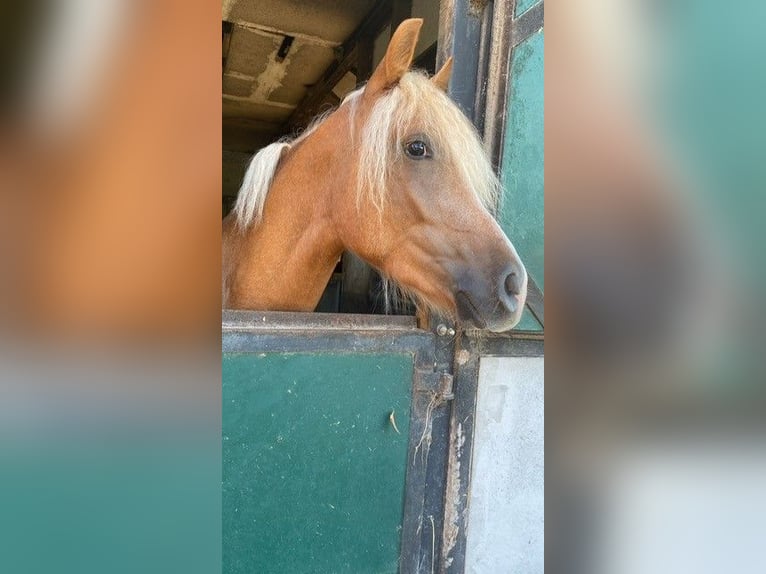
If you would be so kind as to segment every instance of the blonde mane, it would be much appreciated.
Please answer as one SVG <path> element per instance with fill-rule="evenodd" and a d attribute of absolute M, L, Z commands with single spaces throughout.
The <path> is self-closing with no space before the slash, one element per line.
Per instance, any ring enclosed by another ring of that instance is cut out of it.
<path fill-rule="evenodd" d="M 317 116 L 301 134 L 294 139 L 284 138 L 263 148 L 254 155 L 243 178 L 233 209 L 239 227 L 243 229 L 261 220 L 267 195 L 283 155 L 295 145 L 312 134 L 334 110 L 329 110 Z M 347 94 L 340 105 L 345 105 L 348 101 L 353 106 L 357 96 L 361 93 L 362 89 L 358 89 Z"/>
<path fill-rule="evenodd" d="M 287 142 L 280 141 L 269 145 L 259 151 L 252 159 L 244 176 L 233 210 L 236 215 L 236 219 L 240 227 L 244 229 L 254 221 L 258 221 L 262 216 L 266 198 L 280 160 L 282 156 L 292 145 Z"/>
<path fill-rule="evenodd" d="M 404 159 L 402 140 L 411 134 L 414 125 L 428 138 L 438 157 L 459 169 L 463 180 L 487 209 L 492 210 L 499 194 L 500 184 L 484 151 L 478 134 L 472 124 L 446 94 L 432 83 L 423 72 L 411 71 L 402 77 L 399 83 L 377 99 L 358 135 L 354 127 L 354 118 L 362 89 L 357 89 L 346 96 L 340 106 L 351 105 L 351 140 L 359 149 L 359 161 L 356 192 L 358 205 L 367 198 L 381 213 L 384 208 L 390 176 L 396 164 Z M 262 218 L 266 197 L 283 155 L 302 140 L 309 137 L 324 121 L 331 111 L 318 116 L 302 134 L 293 140 L 283 139 L 260 150 L 252 159 L 244 177 L 233 209 L 239 226 L 244 229 Z"/>
<path fill-rule="evenodd" d="M 440 159 L 459 168 L 463 180 L 487 209 L 492 210 L 496 204 L 501 185 L 485 153 L 476 129 L 450 98 L 420 71 L 410 71 L 402 77 L 399 83 L 376 101 L 361 132 L 360 153 L 357 187 L 357 202 L 368 198 L 379 210 L 383 210 L 389 187 L 388 182 L 392 171 L 398 162 L 404 160 L 403 144 L 405 137 L 413 135 L 414 126 L 428 139 Z"/>

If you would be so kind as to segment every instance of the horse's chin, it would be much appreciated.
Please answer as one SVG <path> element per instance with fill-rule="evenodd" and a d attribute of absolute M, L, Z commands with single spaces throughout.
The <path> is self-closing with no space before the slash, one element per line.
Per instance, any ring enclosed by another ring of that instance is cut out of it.
<path fill-rule="evenodd" d="M 460 290 L 456 295 L 455 299 L 457 311 L 457 315 L 464 327 L 479 329 L 485 329 L 487 325 L 486 321 L 471 298 L 470 295 Z"/>
<path fill-rule="evenodd" d="M 508 331 L 517 325 L 521 317 L 521 310 L 523 307 L 523 302 L 518 306 L 519 310 L 514 312 L 497 313 L 498 306 L 494 306 L 496 310 L 492 315 L 482 311 L 481 306 L 476 304 L 469 294 L 463 291 L 459 291 L 455 298 L 458 317 L 464 329 L 485 330 L 492 332 L 499 333 Z"/>

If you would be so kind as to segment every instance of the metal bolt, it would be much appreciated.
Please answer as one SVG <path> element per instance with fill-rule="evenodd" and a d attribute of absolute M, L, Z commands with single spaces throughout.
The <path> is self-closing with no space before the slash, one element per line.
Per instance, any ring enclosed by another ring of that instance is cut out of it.
<path fill-rule="evenodd" d="M 456 333 L 454 328 L 449 328 L 447 332 L 448 335 L 450 336 L 454 336 Z"/>
<path fill-rule="evenodd" d="M 448 330 L 447 326 L 443 324 L 439 324 L 437 327 L 436 332 L 439 336 L 444 336 L 448 334 Z"/>

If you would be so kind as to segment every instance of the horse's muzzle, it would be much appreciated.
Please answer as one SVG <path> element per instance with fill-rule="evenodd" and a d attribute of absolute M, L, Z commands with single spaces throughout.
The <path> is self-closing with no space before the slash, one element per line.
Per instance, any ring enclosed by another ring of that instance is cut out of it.
<path fill-rule="evenodd" d="M 508 331 L 517 324 L 521 317 L 526 297 L 527 277 L 526 271 L 520 263 L 513 263 L 491 278 L 474 275 L 464 275 L 459 282 L 455 297 L 456 306 L 459 319 L 467 325 L 496 332 Z"/>
<path fill-rule="evenodd" d="M 498 290 L 500 300 L 510 312 L 515 313 L 519 306 L 520 299 L 525 293 L 525 273 L 523 269 L 513 266 L 504 274 L 505 276 Z"/>

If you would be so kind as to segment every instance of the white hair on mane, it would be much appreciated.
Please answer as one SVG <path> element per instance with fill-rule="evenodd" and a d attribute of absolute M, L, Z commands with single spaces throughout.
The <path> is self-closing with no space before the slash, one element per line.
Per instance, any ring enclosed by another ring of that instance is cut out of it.
<path fill-rule="evenodd" d="M 280 161 L 284 153 L 298 143 L 312 134 L 334 110 L 331 109 L 315 117 L 306 129 L 294 139 L 284 138 L 261 149 L 251 160 L 240 187 L 233 210 L 240 228 L 244 229 L 253 223 L 257 223 L 262 217 L 266 198 Z M 354 108 L 358 97 L 362 91 L 361 87 L 346 95 L 340 105 L 348 103 Z"/>
<path fill-rule="evenodd" d="M 357 202 L 368 198 L 381 212 L 384 208 L 390 174 L 396 163 L 403 160 L 403 140 L 416 129 L 428 139 L 438 158 L 457 167 L 463 180 L 487 209 L 493 210 L 499 194 L 500 184 L 484 151 L 476 129 L 448 96 L 430 81 L 425 74 L 417 71 L 410 71 L 401 78 L 398 84 L 379 97 L 362 127 L 359 145 L 360 155 L 357 184 Z M 311 135 L 334 110 L 329 110 L 315 118 L 306 130 L 293 140 L 283 139 L 260 150 L 252 159 L 243 180 L 234 208 L 238 224 L 243 229 L 261 219 L 267 195 L 282 156 L 295 145 Z M 363 87 L 347 94 L 340 105 L 350 105 L 353 118 Z M 351 125 L 351 140 L 355 142 L 354 121 Z"/>
<path fill-rule="evenodd" d="M 377 100 L 362 130 L 357 187 L 358 201 L 367 198 L 381 211 L 384 206 L 388 187 L 388 179 L 395 165 L 404 158 L 403 145 L 407 137 L 419 133 L 428 139 L 436 157 L 457 167 L 463 180 L 487 209 L 493 210 L 499 195 L 500 183 L 485 153 L 476 129 L 450 98 L 421 72 L 410 71 L 401 78 L 398 84 Z"/>
<path fill-rule="evenodd" d="M 259 151 L 252 159 L 246 172 L 233 209 L 238 223 L 241 228 L 245 228 L 262 217 L 266 197 L 281 158 L 284 152 L 290 149 L 291 143 L 281 141 L 269 145 Z"/>

